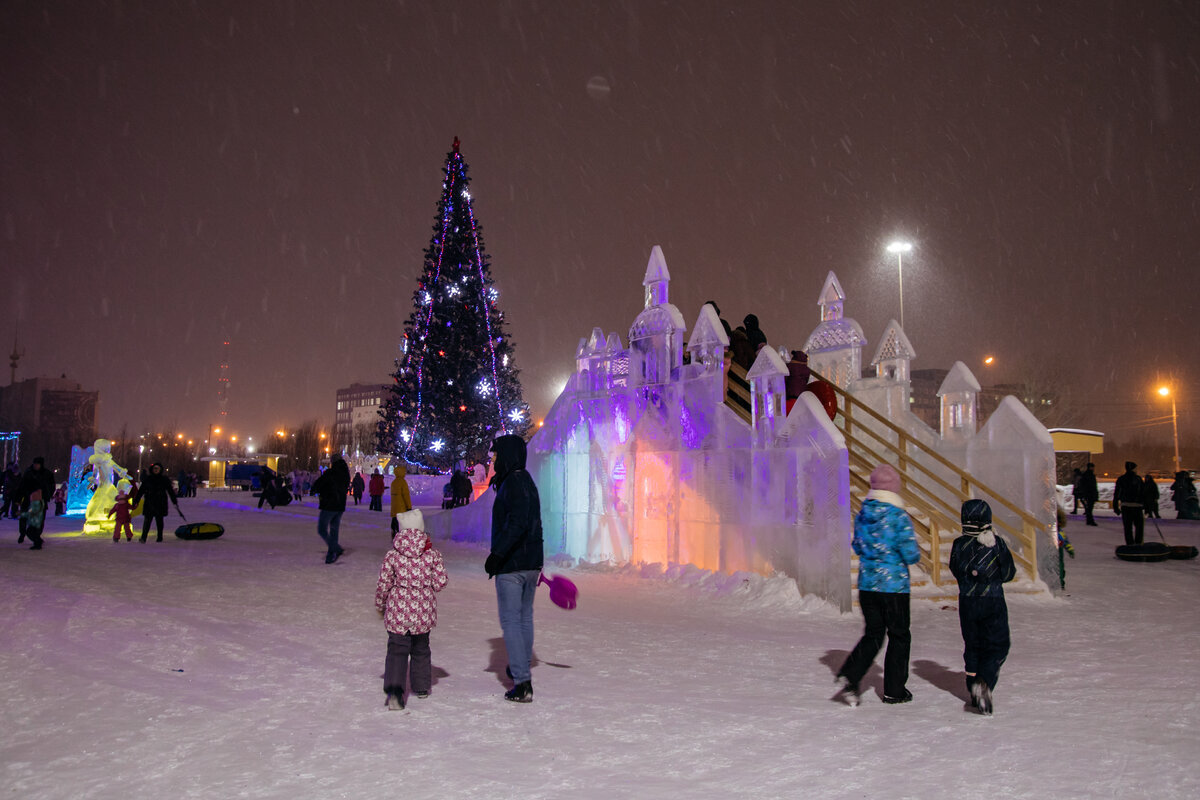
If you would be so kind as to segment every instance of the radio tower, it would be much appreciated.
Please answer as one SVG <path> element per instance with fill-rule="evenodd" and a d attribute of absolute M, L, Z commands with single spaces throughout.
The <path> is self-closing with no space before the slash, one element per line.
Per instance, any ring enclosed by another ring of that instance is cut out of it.
<path fill-rule="evenodd" d="M 222 341 L 221 362 L 219 371 L 217 396 L 219 413 L 218 412 L 220 426 L 224 428 L 227 421 L 227 410 L 229 379 L 229 339 Z"/>

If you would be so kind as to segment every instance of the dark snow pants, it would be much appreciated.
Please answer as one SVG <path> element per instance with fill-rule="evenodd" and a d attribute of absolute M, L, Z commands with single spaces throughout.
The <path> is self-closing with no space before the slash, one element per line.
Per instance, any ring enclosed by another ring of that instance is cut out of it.
<path fill-rule="evenodd" d="M 1143 544 L 1144 540 L 1144 522 L 1143 509 L 1139 506 L 1130 506 L 1122 504 L 1121 515 L 1126 545 Z"/>
<path fill-rule="evenodd" d="M 860 591 L 858 596 L 865 623 L 865 632 L 838 673 L 857 686 L 870 667 L 882 646 L 886 634 L 888 644 L 884 664 L 884 696 L 897 698 L 905 696 L 911 640 L 910 627 L 910 597 L 908 593 L 893 593 Z"/>
<path fill-rule="evenodd" d="M 148 515 L 144 516 L 143 528 L 141 536 L 141 541 L 146 541 L 151 525 L 152 520 L 155 524 L 157 533 L 156 541 L 162 541 L 164 526 L 164 515 L 158 515 L 154 516 Z"/>
<path fill-rule="evenodd" d="M 427 692 L 431 691 L 432 677 L 431 654 L 428 632 L 421 634 L 396 634 L 389 631 L 384 674 L 384 691 L 389 694 L 403 695 L 406 675 L 411 672 L 410 688 L 412 692 Z"/>
<path fill-rule="evenodd" d="M 1006 603 L 1003 595 L 996 596 L 974 597 L 959 595 L 960 627 L 964 642 L 964 663 L 966 672 L 975 674 L 993 690 L 996 686 L 999 671 L 1006 659 L 1010 648 L 1010 638 Z"/>

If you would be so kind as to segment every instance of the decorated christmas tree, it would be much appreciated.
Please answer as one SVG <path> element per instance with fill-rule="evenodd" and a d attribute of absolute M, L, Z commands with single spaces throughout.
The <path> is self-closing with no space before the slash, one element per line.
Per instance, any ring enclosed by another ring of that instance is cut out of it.
<path fill-rule="evenodd" d="M 459 461 L 484 458 L 494 437 L 507 433 L 525 435 L 531 424 L 528 407 L 523 398 L 511 344 L 498 303 L 499 293 L 494 286 L 480 226 L 473 213 L 467 166 L 459 151 L 458 138 L 447 155 L 440 199 L 431 242 L 425 253 L 424 268 L 413 295 L 413 311 L 406 322 L 391 389 L 380 412 L 378 443 L 380 452 L 391 453 L 413 465 L 447 471 Z"/>

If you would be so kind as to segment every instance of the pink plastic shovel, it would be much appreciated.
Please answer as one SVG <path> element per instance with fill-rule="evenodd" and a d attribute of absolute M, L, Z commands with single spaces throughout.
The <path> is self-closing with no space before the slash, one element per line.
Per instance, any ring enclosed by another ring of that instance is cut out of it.
<path fill-rule="evenodd" d="M 562 576 L 554 576 L 548 578 L 544 573 L 539 576 L 539 584 L 544 583 L 549 587 L 549 598 L 555 605 L 568 610 L 575 608 L 577 604 L 578 590 L 573 582 Z"/>

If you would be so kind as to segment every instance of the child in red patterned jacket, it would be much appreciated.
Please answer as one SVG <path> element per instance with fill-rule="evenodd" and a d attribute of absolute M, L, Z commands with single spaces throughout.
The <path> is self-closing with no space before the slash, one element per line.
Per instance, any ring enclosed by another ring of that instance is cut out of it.
<path fill-rule="evenodd" d="M 411 691 L 419 698 L 429 697 L 432 681 L 432 671 L 429 635 L 437 620 L 436 593 L 446 586 L 448 579 L 441 554 L 424 531 L 423 516 L 418 508 L 396 515 L 400 530 L 394 535 L 392 547 L 384 557 L 375 594 L 375 608 L 383 615 L 388 635 L 384 680 L 387 707 L 392 710 L 404 709 L 405 675 L 411 672 Z"/>

